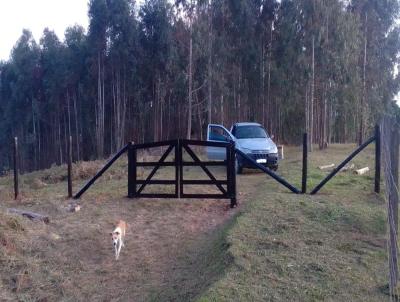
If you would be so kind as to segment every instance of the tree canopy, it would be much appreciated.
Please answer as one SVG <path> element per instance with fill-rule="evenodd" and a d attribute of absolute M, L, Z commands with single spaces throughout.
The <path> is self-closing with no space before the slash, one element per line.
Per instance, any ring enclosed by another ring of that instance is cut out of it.
<path fill-rule="evenodd" d="M 22 166 L 24 170 L 38 169 L 65 162 L 68 136 L 73 136 L 73 160 L 86 160 L 103 157 L 114 152 L 128 141 L 142 142 L 182 137 L 193 137 L 202 139 L 208 122 L 221 123 L 228 127 L 235 121 L 255 121 L 261 123 L 282 143 L 298 143 L 304 130 L 310 133 L 311 142 L 323 148 L 334 142 L 361 142 L 384 112 L 397 112 L 394 97 L 399 90 L 400 76 L 393 71 L 399 62 L 400 28 L 396 23 L 400 9 L 398 0 L 219 0 L 187 0 L 183 1 L 147 0 L 138 8 L 133 0 L 90 0 L 88 4 L 89 27 L 87 32 L 78 25 L 67 28 L 63 42 L 52 30 L 45 29 L 39 42 L 35 41 L 29 30 L 24 30 L 13 49 L 9 60 L 0 64 L 0 170 L 9 168 L 11 161 L 10 155 L 12 137 L 19 136 Z"/>

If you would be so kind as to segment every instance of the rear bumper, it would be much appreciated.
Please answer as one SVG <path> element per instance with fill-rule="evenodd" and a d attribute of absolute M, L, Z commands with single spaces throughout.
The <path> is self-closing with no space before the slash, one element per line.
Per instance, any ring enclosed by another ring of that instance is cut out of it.
<path fill-rule="evenodd" d="M 270 168 L 274 168 L 278 167 L 278 154 L 276 153 L 248 153 L 245 155 L 247 155 L 251 158 L 256 161 L 259 160 L 263 160 L 266 162 L 260 162 L 261 165 L 266 166 Z M 238 156 L 239 166 L 246 168 L 256 168 L 253 164 L 253 163 L 246 159 L 245 159 L 239 155 Z"/>

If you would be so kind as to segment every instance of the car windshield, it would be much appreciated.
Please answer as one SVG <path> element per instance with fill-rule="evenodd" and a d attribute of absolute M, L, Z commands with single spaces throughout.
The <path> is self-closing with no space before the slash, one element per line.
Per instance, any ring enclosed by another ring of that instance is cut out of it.
<path fill-rule="evenodd" d="M 238 126 L 233 130 L 235 130 L 233 134 L 238 139 L 258 138 L 268 138 L 268 135 L 264 129 L 260 126 Z"/>

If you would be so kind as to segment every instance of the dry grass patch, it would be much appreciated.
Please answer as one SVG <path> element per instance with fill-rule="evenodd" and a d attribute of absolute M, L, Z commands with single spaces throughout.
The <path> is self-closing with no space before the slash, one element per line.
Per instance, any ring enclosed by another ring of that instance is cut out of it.
<path fill-rule="evenodd" d="M 387 298 L 378 290 L 386 279 L 384 241 L 385 224 L 383 203 L 380 197 L 370 193 L 374 187 L 371 176 L 356 176 L 344 173 L 330 183 L 315 197 L 294 195 L 267 176 L 247 170 L 237 178 L 238 187 L 239 209 L 229 210 L 229 200 L 189 200 L 127 199 L 126 157 L 122 157 L 87 192 L 80 201 L 81 211 L 72 214 L 66 210 L 70 201 L 66 199 L 66 167 L 60 167 L 21 176 L 22 199 L 17 203 L 12 200 L 12 178 L 6 177 L 0 178 L 0 196 L 4 207 L 19 207 L 50 216 L 51 224 L 45 225 L 7 214 L 0 207 L 0 262 L 7 264 L 0 267 L 0 300 L 11 301 L 191 301 L 198 299 L 203 301 L 378 301 Z M 327 172 L 317 170 L 317 166 L 335 158 L 339 161 L 351 151 L 352 146 L 333 146 L 327 151 L 310 154 L 310 188 L 322 179 Z M 278 173 L 300 188 L 301 177 L 301 147 L 285 148 L 286 159 L 281 163 Z M 126 246 L 122 251 L 120 261 L 115 262 L 109 234 L 118 218 L 128 222 Z M 104 161 L 75 165 L 74 187 L 76 192 L 102 165 Z M 185 179 L 208 179 L 203 172 L 185 168 Z M 173 179 L 173 169 L 161 168 L 155 179 Z M 358 160 L 360 165 L 372 165 L 370 158 L 373 149 L 368 149 Z M 140 154 L 145 161 L 159 160 L 160 152 L 156 154 Z M 145 178 L 152 169 L 141 168 L 141 179 Z M 208 191 L 205 187 L 189 188 L 200 193 Z M 154 186 L 151 190 L 164 193 L 165 188 Z M 224 171 L 217 169 L 218 178 L 224 178 Z M 34 187 L 37 179 L 45 183 Z"/>

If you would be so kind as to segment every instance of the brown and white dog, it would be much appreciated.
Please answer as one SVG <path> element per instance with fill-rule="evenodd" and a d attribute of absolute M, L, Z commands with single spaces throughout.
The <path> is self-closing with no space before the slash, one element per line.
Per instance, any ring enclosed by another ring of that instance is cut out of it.
<path fill-rule="evenodd" d="M 114 247 L 116 260 L 118 260 L 119 256 L 122 246 L 124 246 L 124 240 L 127 227 L 127 225 L 125 221 L 121 220 L 119 220 L 115 227 L 114 231 L 111 233 L 113 244 Z"/>

